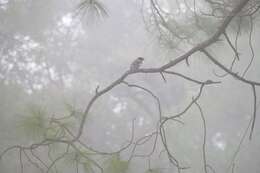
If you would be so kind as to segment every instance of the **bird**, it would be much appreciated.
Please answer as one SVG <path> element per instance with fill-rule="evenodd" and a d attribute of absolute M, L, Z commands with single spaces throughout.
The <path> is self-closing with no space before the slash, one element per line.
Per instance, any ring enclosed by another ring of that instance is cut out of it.
<path fill-rule="evenodd" d="M 142 64 L 144 60 L 144 58 L 143 57 L 139 57 L 133 61 L 130 67 L 130 71 L 134 71 L 138 69 L 139 69 Z"/>

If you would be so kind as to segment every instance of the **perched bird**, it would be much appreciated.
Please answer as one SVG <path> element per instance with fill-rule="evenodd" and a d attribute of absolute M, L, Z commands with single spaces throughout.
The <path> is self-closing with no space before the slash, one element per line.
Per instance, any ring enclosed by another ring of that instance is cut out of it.
<path fill-rule="evenodd" d="M 130 67 L 131 72 L 132 71 L 136 71 L 135 70 L 139 69 L 139 68 L 142 64 L 144 60 L 144 58 L 142 57 L 138 57 L 137 59 L 133 61 Z"/>

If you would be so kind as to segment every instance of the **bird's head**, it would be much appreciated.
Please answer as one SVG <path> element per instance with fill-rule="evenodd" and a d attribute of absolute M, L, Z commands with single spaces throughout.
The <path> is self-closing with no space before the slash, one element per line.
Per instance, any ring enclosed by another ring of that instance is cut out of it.
<path fill-rule="evenodd" d="M 141 57 L 136 58 L 140 61 L 144 61 L 144 59 L 145 58 Z"/>

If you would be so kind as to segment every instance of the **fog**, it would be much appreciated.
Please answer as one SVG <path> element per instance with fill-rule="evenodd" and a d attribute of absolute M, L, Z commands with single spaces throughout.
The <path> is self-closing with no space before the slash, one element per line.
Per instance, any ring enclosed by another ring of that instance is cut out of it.
<path fill-rule="evenodd" d="M 36 0 L 0 0 L 0 173 L 36 173 L 40 172 L 53 173 L 168 173 L 242 173 L 247 172 L 256 173 L 260 172 L 260 145 L 259 94 L 260 78 L 259 41 L 260 36 L 259 13 L 260 1 L 256 0 L 118 0 L 109 1 L 101 0 Z"/>

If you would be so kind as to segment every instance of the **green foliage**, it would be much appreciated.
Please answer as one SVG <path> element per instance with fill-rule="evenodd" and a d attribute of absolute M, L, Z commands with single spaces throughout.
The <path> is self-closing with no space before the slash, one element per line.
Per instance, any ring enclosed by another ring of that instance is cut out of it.
<path fill-rule="evenodd" d="M 79 114 L 71 106 L 70 110 L 67 110 L 64 117 L 60 117 L 58 118 L 54 117 L 50 119 L 48 117 L 46 110 L 45 110 L 41 107 L 37 105 L 29 105 L 28 110 L 22 118 L 18 123 L 18 131 L 22 132 L 27 137 L 32 140 L 39 140 L 47 138 L 48 139 L 53 139 L 66 138 L 67 133 L 66 131 L 67 129 L 71 129 L 73 128 L 75 123 L 76 123 L 75 118 L 76 114 Z"/>
<path fill-rule="evenodd" d="M 92 20 L 99 19 L 108 16 L 107 9 L 106 11 L 105 7 L 102 2 L 101 2 L 97 0 L 84 0 L 78 5 L 77 12 L 82 14 L 82 15 L 87 17 L 88 18 Z"/>
<path fill-rule="evenodd" d="M 85 173 L 90 173 L 94 172 L 93 169 L 93 165 L 90 160 L 89 160 L 85 157 L 83 157 L 83 155 L 87 155 L 88 153 L 88 152 L 84 150 L 85 151 L 75 151 L 75 150 L 70 152 L 65 156 L 64 160 L 64 164 L 67 166 L 71 167 L 75 165 L 81 165 Z"/>
<path fill-rule="evenodd" d="M 106 169 L 105 170 L 106 173 L 126 173 L 129 165 L 129 162 L 121 160 L 119 154 L 116 154 L 114 155 L 108 160 Z"/>
<path fill-rule="evenodd" d="M 20 130 L 28 137 L 34 140 L 42 139 L 47 129 L 47 121 L 46 114 L 45 110 L 38 106 L 34 105 L 33 105 L 29 107 L 27 115 L 25 115 L 19 123 L 19 130 Z"/>
<path fill-rule="evenodd" d="M 64 131 L 65 133 L 64 129 L 58 126 L 54 126 L 50 127 L 46 130 L 45 137 L 48 138 L 52 139 L 57 138 L 64 136 Z"/>
<path fill-rule="evenodd" d="M 73 166 L 71 165 L 75 164 L 75 162 L 79 161 L 80 157 L 79 153 L 75 151 L 72 151 L 70 152 L 65 156 L 64 161 L 65 165 L 69 166 Z"/>
<path fill-rule="evenodd" d="M 65 110 L 68 114 L 70 116 L 75 118 L 76 119 L 80 119 L 81 120 L 83 116 L 83 112 L 79 111 L 75 106 L 69 103 L 65 102 L 64 105 L 65 103 Z"/>
<path fill-rule="evenodd" d="M 81 163 L 83 165 L 83 169 L 85 173 L 90 173 L 94 172 L 92 166 L 92 165 L 89 161 L 86 161 Z"/>
<path fill-rule="evenodd" d="M 146 171 L 144 172 L 147 173 L 160 173 L 160 169 L 158 168 L 152 168 L 154 169 L 149 169 Z"/>

